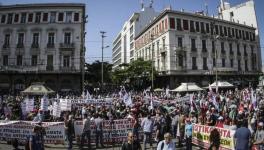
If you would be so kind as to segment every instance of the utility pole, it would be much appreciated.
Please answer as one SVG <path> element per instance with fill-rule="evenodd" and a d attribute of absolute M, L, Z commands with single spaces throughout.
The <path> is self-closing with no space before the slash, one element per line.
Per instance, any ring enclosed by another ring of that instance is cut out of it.
<path fill-rule="evenodd" d="M 212 28 L 211 28 L 213 31 L 213 39 L 214 43 L 213 47 L 214 45 L 215 57 L 214 55 L 215 59 L 215 75 L 216 81 L 215 79 L 216 85 L 216 93 L 218 93 L 218 77 L 217 62 L 217 54 L 216 41 L 219 37 L 220 36 L 216 35 L 215 26 L 215 22 L 212 22 L 211 24 Z"/>
<path fill-rule="evenodd" d="M 108 48 L 110 46 L 104 46 L 104 38 L 107 36 L 103 35 L 107 32 L 103 31 L 100 31 L 102 39 L 102 49 L 101 64 L 101 87 L 102 85 L 101 90 L 102 90 L 104 82 L 104 78 L 103 63 L 103 52 L 104 48 Z"/>

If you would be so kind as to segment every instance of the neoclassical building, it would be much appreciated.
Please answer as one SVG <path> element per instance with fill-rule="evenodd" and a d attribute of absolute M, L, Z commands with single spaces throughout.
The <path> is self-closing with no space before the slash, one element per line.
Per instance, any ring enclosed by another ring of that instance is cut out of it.
<path fill-rule="evenodd" d="M 34 4 L 12 5 L 0 6 L 0 90 L 3 92 L 18 91 L 23 89 L 27 86 L 36 81 L 44 83 L 55 91 L 80 90 L 82 85 L 81 77 L 82 73 L 82 67 L 84 52 L 84 33 L 85 4 L 71 3 L 48 3 L 46 4 Z"/>
<path fill-rule="evenodd" d="M 218 76 L 218 80 L 225 80 L 239 84 L 257 84 L 258 76 L 261 71 L 261 56 L 258 37 L 255 32 L 257 27 L 255 27 L 250 24 L 233 21 L 228 21 L 218 17 L 212 17 L 198 13 L 192 13 L 167 9 L 158 16 L 135 37 L 135 58 L 142 58 L 145 60 L 152 60 L 156 70 L 160 73 L 155 83 L 155 87 L 164 87 L 169 85 L 170 88 L 174 88 L 182 82 L 195 82 L 202 86 L 207 86 L 215 80 L 216 72 Z"/>

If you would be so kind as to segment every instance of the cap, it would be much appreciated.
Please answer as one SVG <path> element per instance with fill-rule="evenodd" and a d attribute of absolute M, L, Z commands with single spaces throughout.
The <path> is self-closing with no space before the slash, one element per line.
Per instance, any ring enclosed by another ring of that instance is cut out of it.
<path fill-rule="evenodd" d="M 259 122 L 258 125 L 259 126 L 263 126 L 264 125 L 263 122 Z"/>

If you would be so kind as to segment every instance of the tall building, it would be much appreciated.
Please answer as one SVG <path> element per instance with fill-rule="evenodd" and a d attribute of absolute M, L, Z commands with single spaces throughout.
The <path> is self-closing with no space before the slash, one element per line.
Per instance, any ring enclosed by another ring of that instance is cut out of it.
<path fill-rule="evenodd" d="M 215 80 L 216 72 L 218 76 L 218 79 L 245 84 L 252 82 L 252 84 L 257 84 L 257 77 L 261 70 L 261 63 L 259 42 L 256 38 L 256 27 L 251 26 L 235 22 L 207 16 L 202 14 L 197 14 L 180 11 L 169 10 L 165 10 L 157 17 L 135 37 L 135 58 L 142 58 L 145 60 L 152 60 L 156 69 L 159 73 L 159 75 L 154 86 L 159 87 L 166 87 L 168 84 L 170 88 L 174 88 L 182 82 L 195 82 L 203 86 L 207 86 Z"/>
<path fill-rule="evenodd" d="M 113 43 L 112 55 L 113 69 L 116 69 L 120 64 L 129 63 L 133 60 L 134 60 L 135 52 L 134 41 L 134 37 L 150 23 L 152 19 L 160 13 L 155 12 L 151 5 L 150 7 L 142 7 L 142 9 L 139 13 L 135 13 L 130 17 L 128 21 L 125 22 L 122 29 L 114 40 Z"/>
<path fill-rule="evenodd" d="M 235 22 L 246 25 L 256 28 L 255 32 L 256 36 L 256 39 L 259 43 L 260 45 L 260 39 L 259 34 L 258 23 L 256 14 L 255 5 L 253 0 L 249 0 L 243 3 L 233 6 L 229 5 L 231 4 L 227 2 L 224 2 L 224 0 L 221 0 L 220 6 L 219 9 L 219 14 L 222 19 L 227 20 L 233 22 Z M 260 67 L 262 66 L 261 61 L 257 64 L 259 68 Z M 258 59 L 261 60 L 261 57 L 261 55 L 257 55 Z M 261 54 L 261 48 L 258 48 L 259 51 L 258 54 Z M 258 45 L 259 47 L 261 46 L 259 45 Z"/>
<path fill-rule="evenodd" d="M 23 89 L 28 86 L 33 82 L 44 82 L 49 87 L 56 91 L 80 90 L 82 85 L 81 77 L 82 73 L 82 67 L 84 52 L 84 28 L 85 4 L 71 3 L 49 3 L 45 4 L 33 4 L 11 5 L 0 6 L 0 87 L 1 91 L 18 91 Z"/>

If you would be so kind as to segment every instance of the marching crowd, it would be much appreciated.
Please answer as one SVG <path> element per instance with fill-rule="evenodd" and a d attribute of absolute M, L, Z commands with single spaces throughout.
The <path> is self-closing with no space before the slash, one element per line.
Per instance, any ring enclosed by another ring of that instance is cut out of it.
<path fill-rule="evenodd" d="M 19 96 L 15 97 L 1 97 L 0 114 L 2 120 L 28 120 L 38 122 L 39 126 L 33 129 L 33 136 L 29 140 L 29 149 L 35 150 L 34 146 L 42 142 L 44 150 L 44 139 L 45 133 L 41 128 L 41 122 L 46 121 L 64 121 L 65 133 L 68 149 L 72 149 L 72 145 L 74 138 L 74 129 L 73 122 L 76 120 L 83 120 L 83 129 L 79 145 L 81 149 L 88 140 L 88 147 L 91 148 L 91 126 L 94 125 L 95 131 L 95 144 L 96 148 L 100 145 L 104 149 L 104 120 L 113 120 L 126 118 L 131 119 L 133 123 L 131 131 L 128 131 L 127 141 L 122 144 L 121 150 L 132 150 L 151 148 L 157 147 L 157 150 L 173 150 L 177 147 L 182 147 L 184 143 L 187 150 L 192 150 L 192 136 L 193 124 L 198 124 L 234 130 L 235 149 L 240 150 L 248 150 L 252 148 L 259 150 L 264 150 L 264 131 L 263 127 L 264 117 L 264 93 L 262 89 L 254 90 L 250 88 L 246 88 L 240 90 L 236 89 L 232 90 L 226 90 L 215 93 L 210 89 L 206 92 L 193 93 L 185 95 L 185 99 L 181 99 L 179 95 L 175 95 L 162 93 L 142 92 L 136 92 L 130 93 L 132 102 L 129 106 L 123 99 L 122 94 L 118 93 L 111 95 L 112 99 L 112 105 L 106 105 L 98 106 L 91 104 L 73 105 L 71 111 L 63 112 L 60 117 L 53 117 L 50 112 L 44 112 L 37 107 L 35 110 L 25 116 L 22 113 L 19 103 L 22 102 L 23 97 Z M 209 138 L 210 142 L 209 149 L 215 150 L 219 149 L 221 137 L 217 130 L 212 130 Z M 39 106 L 40 97 L 35 105 Z M 177 146 L 174 142 L 173 138 L 177 139 Z M 144 142 L 141 148 L 141 142 Z"/>

